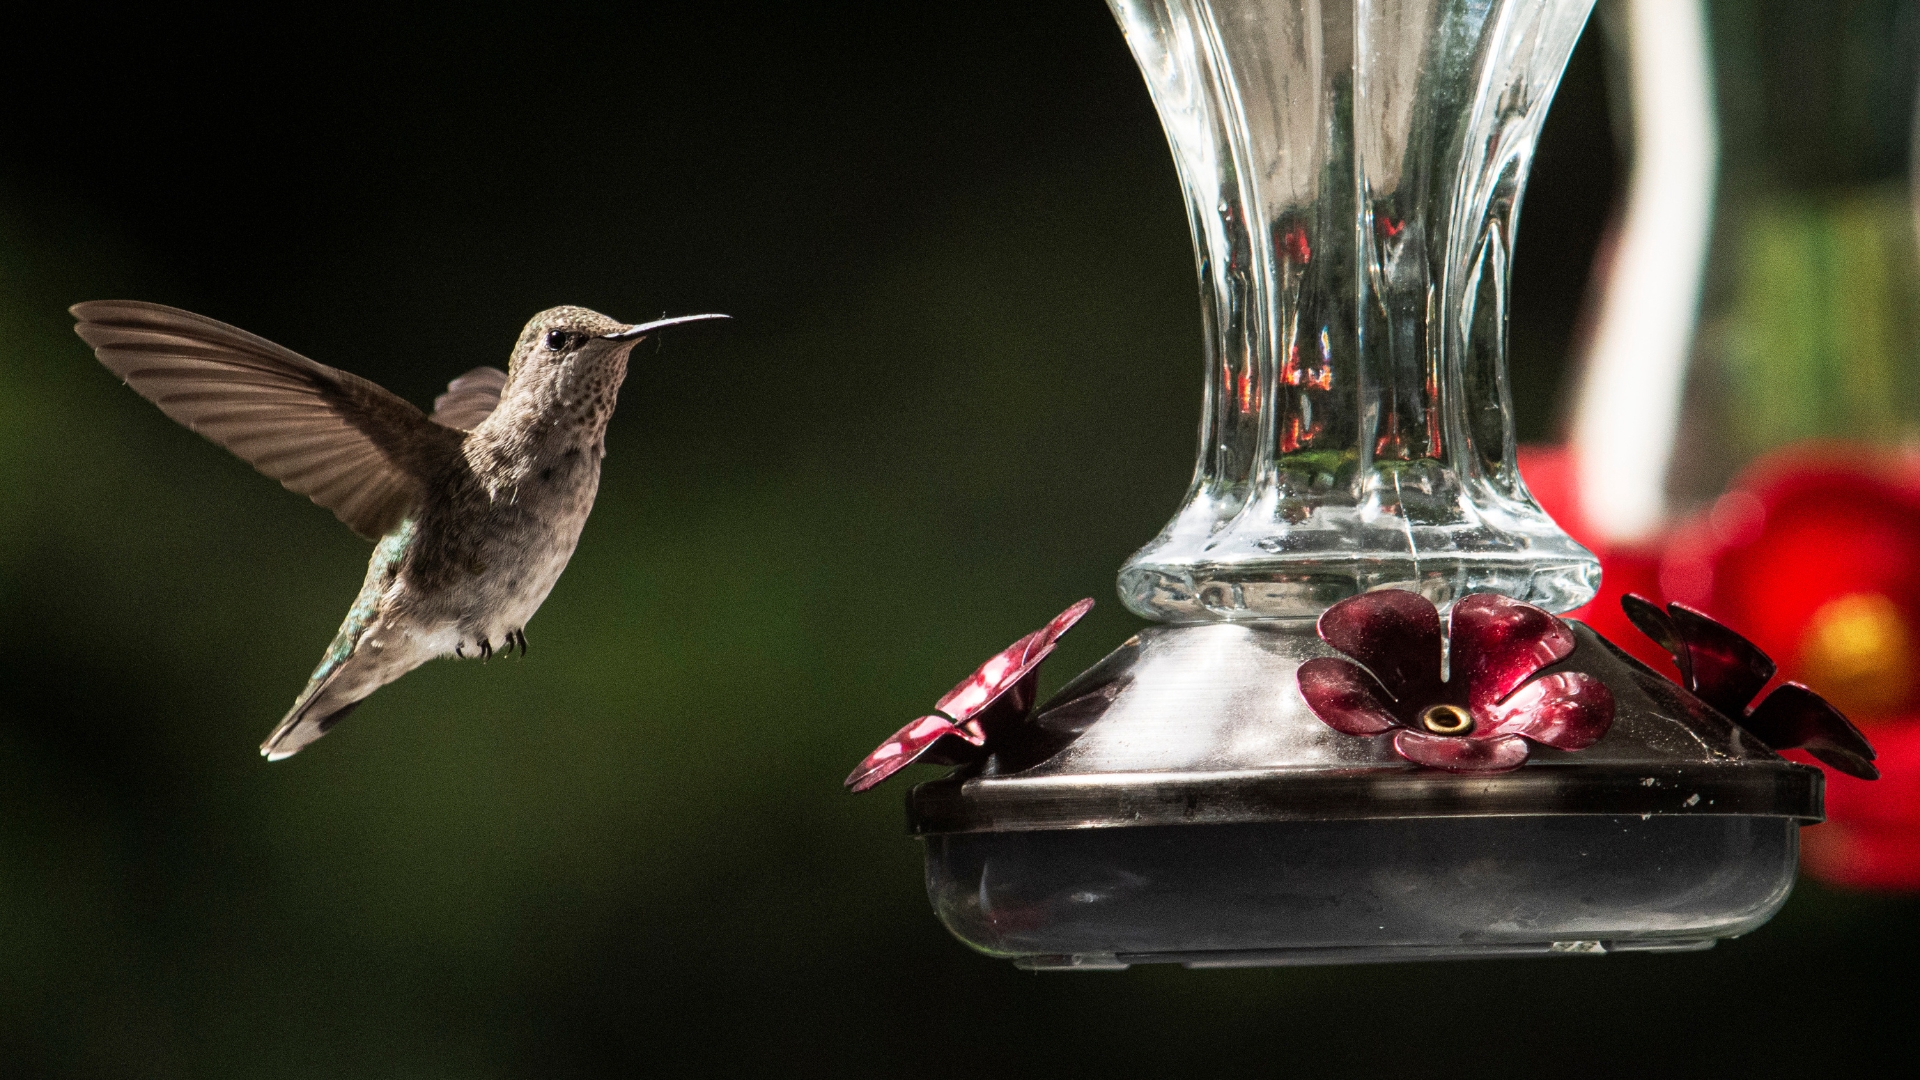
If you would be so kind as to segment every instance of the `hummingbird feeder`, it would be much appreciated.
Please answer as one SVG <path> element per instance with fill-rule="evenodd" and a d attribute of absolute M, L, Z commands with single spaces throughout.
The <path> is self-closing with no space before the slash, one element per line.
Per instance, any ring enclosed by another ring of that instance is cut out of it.
<path fill-rule="evenodd" d="M 1872 751 L 1831 705 L 1791 684 L 1749 708 L 1774 671 L 1760 650 L 1695 610 L 1639 602 L 1627 614 L 1678 662 L 1675 683 L 1561 613 L 1594 596 L 1599 563 L 1541 511 L 1520 478 L 1506 381 L 1505 326 L 1514 225 L 1540 123 L 1594 0 L 1109 0 L 1145 77 L 1174 154 L 1193 232 L 1207 340 L 1199 464 L 1173 521 L 1120 570 L 1123 603 L 1154 623 L 1035 708 L 1037 667 L 1089 605 L 1084 601 L 995 657 L 863 761 L 848 783 L 865 790 L 915 759 L 959 766 L 908 795 L 910 829 L 926 843 L 927 887 L 938 918 L 968 945 L 1032 969 L 1101 969 L 1164 961 L 1204 967 L 1700 949 L 1763 924 L 1785 900 L 1797 871 L 1799 827 L 1822 820 L 1823 774 L 1775 753 L 1798 745 L 1848 771 L 1869 776 Z"/>

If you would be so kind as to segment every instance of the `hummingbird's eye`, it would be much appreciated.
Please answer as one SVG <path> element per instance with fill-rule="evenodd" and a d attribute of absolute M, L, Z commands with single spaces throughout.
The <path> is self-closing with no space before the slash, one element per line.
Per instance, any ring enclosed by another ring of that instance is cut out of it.
<path fill-rule="evenodd" d="M 562 330 L 552 330 L 545 335 L 545 344 L 548 349 L 555 352 L 565 351 L 574 345 L 576 335 Z"/>

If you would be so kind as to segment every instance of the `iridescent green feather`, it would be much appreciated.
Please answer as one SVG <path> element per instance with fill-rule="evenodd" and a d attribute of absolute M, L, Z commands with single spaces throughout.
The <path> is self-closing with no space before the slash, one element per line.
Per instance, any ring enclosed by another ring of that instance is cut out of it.
<path fill-rule="evenodd" d="M 398 567 L 415 535 L 415 522 L 409 518 L 380 540 L 373 553 L 363 585 L 338 632 L 311 677 L 302 700 L 318 688 L 330 673 L 348 658 L 376 615 L 381 598 L 391 584 Z"/>

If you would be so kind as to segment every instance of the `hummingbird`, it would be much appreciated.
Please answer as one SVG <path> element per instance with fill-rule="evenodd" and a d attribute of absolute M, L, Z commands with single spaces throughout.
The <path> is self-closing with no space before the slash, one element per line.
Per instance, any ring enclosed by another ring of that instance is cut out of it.
<path fill-rule="evenodd" d="M 171 417 L 333 513 L 357 534 L 376 543 L 364 582 L 342 625 L 292 707 L 260 747 L 269 761 L 287 758 L 322 736 L 374 691 L 437 656 L 486 657 L 515 648 L 526 654 L 525 626 L 550 592 L 572 555 L 597 493 L 606 429 L 635 344 L 669 326 L 728 316 L 705 313 L 630 325 L 578 306 L 550 307 L 526 323 L 505 370 L 480 366 L 453 380 L 428 414 L 367 379 L 321 364 L 231 325 L 176 308 L 139 301 L 92 301 L 70 307 L 78 333 L 106 367 Z"/>

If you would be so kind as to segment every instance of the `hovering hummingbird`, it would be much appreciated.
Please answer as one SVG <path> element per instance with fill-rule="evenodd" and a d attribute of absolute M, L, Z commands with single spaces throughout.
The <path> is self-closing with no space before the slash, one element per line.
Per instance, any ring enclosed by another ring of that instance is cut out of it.
<path fill-rule="evenodd" d="M 606 427 L 634 345 L 667 326 L 727 316 L 696 314 L 630 326 L 581 307 L 563 306 L 540 312 L 524 328 L 505 370 L 481 366 L 452 381 L 429 415 L 367 379 L 323 365 L 220 321 L 162 305 L 128 300 L 75 304 L 76 330 L 105 366 L 170 416 L 330 511 L 359 535 L 377 542 L 362 588 L 304 691 L 260 748 L 269 761 L 289 757 L 325 733 L 372 692 L 438 655 L 489 657 L 495 650 L 526 649 L 525 626 L 557 581 L 573 552 L 597 492 Z"/>

